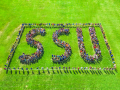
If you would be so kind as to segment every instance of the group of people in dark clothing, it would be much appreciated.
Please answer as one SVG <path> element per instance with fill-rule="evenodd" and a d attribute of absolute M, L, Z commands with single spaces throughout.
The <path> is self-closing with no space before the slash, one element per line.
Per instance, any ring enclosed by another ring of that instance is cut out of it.
<path fill-rule="evenodd" d="M 99 57 L 100 59 L 101 53 L 99 46 L 99 42 L 96 36 L 95 30 L 94 27 L 89 27 L 90 37 L 91 35 L 91 41 L 92 41 L 95 52 L 95 55 L 93 56 L 90 55 L 90 56 L 86 53 L 85 48 L 83 41 L 82 28 L 77 28 L 76 32 L 77 31 L 78 44 L 80 51 L 81 57 L 87 62 L 88 62 L 92 63 L 90 62 L 95 63 L 97 60 L 98 62 Z"/>
<path fill-rule="evenodd" d="M 43 48 L 42 44 L 38 41 L 33 40 L 33 37 L 39 34 L 44 35 L 45 35 L 46 31 L 45 33 L 45 29 L 41 28 L 39 29 L 32 29 L 31 32 L 30 30 L 28 34 L 26 34 L 26 40 L 28 44 L 30 44 L 31 47 L 33 47 L 37 48 L 37 51 L 31 55 L 25 55 L 23 52 L 23 55 L 19 56 L 20 62 L 28 64 L 32 62 L 32 63 L 36 61 L 42 56 L 43 52 Z"/>
<path fill-rule="evenodd" d="M 69 27 L 68 29 L 60 28 L 61 29 L 57 30 L 54 32 L 52 38 L 53 36 L 53 40 L 55 43 L 56 44 L 61 47 L 65 48 L 65 50 L 64 54 L 60 55 L 52 55 L 52 58 L 53 62 L 61 62 L 67 60 L 71 54 L 71 48 L 69 44 L 70 43 L 67 43 L 64 41 L 58 39 L 59 36 L 63 34 L 69 34 Z"/>

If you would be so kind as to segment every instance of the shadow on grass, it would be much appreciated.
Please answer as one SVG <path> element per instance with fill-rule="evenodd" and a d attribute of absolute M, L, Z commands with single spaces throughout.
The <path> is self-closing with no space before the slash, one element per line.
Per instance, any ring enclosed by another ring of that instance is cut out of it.
<path fill-rule="evenodd" d="M 98 70 L 75 70 L 66 69 L 62 70 L 58 70 L 54 71 L 56 70 L 48 71 L 50 70 L 45 71 L 47 70 L 42 70 L 40 74 L 40 70 L 39 69 L 37 74 L 39 75 L 42 74 L 76 74 L 74 75 L 78 74 L 82 74 L 91 75 L 89 74 L 96 75 L 101 75 L 105 74 L 109 75 L 112 74 L 110 75 L 115 75 L 115 72 L 117 71 L 109 70 L 102 70 L 104 71 Z M 35 75 L 34 72 L 34 70 L 30 71 L 28 69 L 27 71 L 21 70 L 23 71 L 17 70 L 12 71 L 14 70 L 10 70 L 10 74 L 19 74 L 20 75 L 21 74 L 26 75 L 31 75 L 32 74 Z M 31 71 L 32 73 L 30 74 L 30 73 Z"/>

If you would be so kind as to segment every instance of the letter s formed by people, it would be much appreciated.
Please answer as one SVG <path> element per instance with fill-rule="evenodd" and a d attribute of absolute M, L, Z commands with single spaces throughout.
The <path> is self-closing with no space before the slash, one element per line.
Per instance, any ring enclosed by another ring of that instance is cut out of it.
<path fill-rule="evenodd" d="M 53 39 L 54 43 L 58 45 L 60 47 L 65 48 L 65 50 L 64 54 L 60 55 L 52 55 L 52 58 L 53 62 L 62 62 L 69 59 L 69 58 L 71 54 L 71 48 L 69 44 L 70 43 L 67 43 L 64 41 L 58 39 L 59 36 L 64 34 L 67 35 L 69 34 L 69 27 L 68 29 L 60 28 L 61 29 L 57 30 L 54 32 L 52 38 L 53 36 Z"/>
<path fill-rule="evenodd" d="M 28 34 L 26 34 L 26 40 L 28 44 L 32 47 L 38 48 L 37 49 L 37 51 L 31 55 L 25 55 L 23 52 L 23 55 L 19 56 L 20 62 L 24 64 L 24 63 L 27 64 L 32 63 L 38 61 L 39 58 L 40 60 L 40 58 L 43 54 L 44 51 L 43 48 L 42 44 L 38 41 L 36 41 L 32 38 L 36 36 L 36 35 L 40 35 L 44 36 L 46 32 L 45 33 L 45 29 L 41 28 L 39 29 L 35 28 L 37 29 L 32 29 L 31 32 L 30 30 Z"/>

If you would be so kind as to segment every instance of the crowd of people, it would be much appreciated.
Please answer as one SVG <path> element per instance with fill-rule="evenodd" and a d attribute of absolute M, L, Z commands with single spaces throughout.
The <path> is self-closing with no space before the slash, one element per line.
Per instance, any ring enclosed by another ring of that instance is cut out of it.
<path fill-rule="evenodd" d="M 49 27 L 54 26 L 52 27 L 57 26 L 74 26 L 72 27 L 77 26 L 83 26 L 81 27 L 86 26 L 84 27 L 91 26 L 98 26 L 102 24 L 100 23 L 25 23 L 22 25 L 28 26 L 26 27 L 31 26 L 51 26 Z"/>
<path fill-rule="evenodd" d="M 85 61 L 90 62 L 94 62 L 100 58 L 101 54 L 101 52 L 99 46 L 99 42 L 96 36 L 94 27 L 89 27 L 90 37 L 91 35 L 91 41 L 92 41 L 95 52 L 95 55 L 93 56 L 90 55 L 90 56 L 86 53 L 85 48 L 83 41 L 82 28 L 77 28 L 77 32 L 78 42 L 79 47 L 81 56 Z M 33 46 L 37 48 L 37 51 L 31 55 L 25 55 L 23 52 L 23 55 L 19 56 L 19 58 L 22 63 L 26 63 L 33 62 L 37 60 L 42 56 L 43 52 L 43 48 L 42 44 L 38 41 L 33 40 L 33 37 L 38 34 L 45 35 L 45 29 L 41 28 L 39 29 L 34 29 L 30 31 L 29 32 L 26 36 L 26 40 L 28 44 L 33 47 Z M 55 31 L 53 34 L 53 40 L 58 46 L 66 48 L 65 49 L 65 53 L 61 55 L 52 55 L 52 60 L 56 62 L 60 62 L 66 60 L 71 54 L 71 48 L 69 44 L 64 41 L 58 39 L 59 35 L 66 34 L 70 33 L 69 32 L 69 27 L 68 29 L 60 28 L 60 29 Z M 26 24 L 22 24 L 21 28 L 19 32 L 16 40 L 12 47 L 11 52 L 10 50 L 10 54 L 7 59 L 7 63 L 9 64 L 14 54 L 16 48 L 19 42 L 23 31 L 25 27 L 24 25 Z M 97 24 L 100 25 L 101 30 L 106 44 L 107 48 L 109 51 L 112 61 L 114 68 L 116 68 L 116 66 L 112 52 L 112 50 L 111 50 L 105 35 L 105 33 L 103 29 L 101 24 Z M 96 23 L 95 25 L 97 25 Z"/>
<path fill-rule="evenodd" d="M 8 65 L 8 67 L 10 63 L 14 54 L 16 48 L 20 41 L 21 36 L 24 29 L 25 28 L 23 24 L 21 27 L 21 29 L 20 29 L 15 42 L 14 43 L 12 47 L 9 55 L 7 59 L 7 62 L 6 62 Z"/>
<path fill-rule="evenodd" d="M 77 31 L 78 44 L 80 51 L 81 57 L 87 62 L 91 62 L 96 63 L 94 62 L 98 61 L 99 57 L 100 59 L 101 53 L 99 46 L 99 42 L 96 36 L 95 30 L 94 27 L 89 27 L 90 37 L 91 35 L 91 41 L 92 41 L 95 52 L 95 55 L 93 56 L 90 55 L 90 56 L 86 53 L 85 48 L 83 41 L 82 28 L 77 28 L 76 32 Z"/>
<path fill-rule="evenodd" d="M 100 25 L 100 28 L 102 32 L 104 39 L 106 45 L 108 50 L 109 50 L 109 53 L 111 57 L 112 61 L 113 67 L 116 68 L 116 66 L 112 52 L 112 50 L 110 50 L 110 47 L 106 38 L 105 33 L 102 27 L 102 25 Z"/>
<path fill-rule="evenodd" d="M 71 54 L 71 48 L 69 44 L 70 43 L 67 43 L 64 41 L 58 39 L 59 35 L 65 34 L 69 34 L 69 27 L 68 29 L 60 28 L 61 29 L 57 30 L 54 32 L 52 38 L 53 36 L 53 40 L 55 43 L 56 44 L 61 47 L 65 48 L 65 50 L 64 54 L 60 55 L 52 55 L 52 58 L 53 62 L 59 62 L 67 60 Z"/>
<path fill-rule="evenodd" d="M 41 28 L 39 29 L 32 29 L 31 32 L 30 30 L 28 34 L 26 34 L 26 40 L 28 44 L 30 44 L 31 47 L 33 47 L 37 48 L 37 51 L 31 55 L 25 55 L 23 52 L 23 55 L 19 56 L 20 61 L 21 63 L 25 63 L 28 64 L 32 62 L 32 63 L 36 61 L 42 56 L 43 52 L 43 48 L 42 44 L 38 41 L 35 41 L 33 38 L 34 36 L 38 34 L 45 35 L 46 31 L 45 33 L 45 29 Z"/>

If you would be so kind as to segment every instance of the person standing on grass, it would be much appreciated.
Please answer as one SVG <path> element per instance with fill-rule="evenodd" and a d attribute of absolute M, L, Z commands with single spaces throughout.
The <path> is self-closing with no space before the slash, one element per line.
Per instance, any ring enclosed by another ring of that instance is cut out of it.
<path fill-rule="evenodd" d="M 84 66 L 84 71 L 86 69 Z"/>
<path fill-rule="evenodd" d="M 8 58 L 6 64 L 10 63 L 9 62 Z"/>
<path fill-rule="evenodd" d="M 15 67 L 12 69 L 16 70 Z"/>
<path fill-rule="evenodd" d="M 109 51 L 110 55 L 112 53 L 110 49 Z"/>
<path fill-rule="evenodd" d="M 70 66 L 69 69 L 70 71 Z"/>
<path fill-rule="evenodd" d="M 112 72 L 114 69 L 115 68 L 112 68 Z"/>
<path fill-rule="evenodd" d="M 112 53 L 111 55 L 111 59 L 113 57 Z"/>
<path fill-rule="evenodd" d="M 49 70 L 47 66 L 47 70 L 49 74 Z"/>
<path fill-rule="evenodd" d="M 74 67 L 72 67 L 72 70 L 74 70 Z"/>
<path fill-rule="evenodd" d="M 116 64 L 112 65 L 114 66 L 114 69 L 116 69 Z"/>
<path fill-rule="evenodd" d="M 6 68 L 3 69 L 8 70 Z"/>
<path fill-rule="evenodd" d="M 64 71 L 65 67 L 65 65 L 63 68 Z"/>
<path fill-rule="evenodd" d="M 111 67 L 110 66 L 109 71 L 111 71 Z"/>
<path fill-rule="evenodd" d="M 27 67 L 26 69 L 28 74 L 29 74 L 29 71 Z"/>
<path fill-rule="evenodd" d="M 59 71 L 61 69 L 60 65 L 59 67 Z"/>
<path fill-rule="evenodd" d="M 18 67 L 19 73 L 20 75 L 20 69 Z"/>
<path fill-rule="evenodd" d="M 99 72 L 99 67 L 97 69 Z"/>
<path fill-rule="evenodd" d="M 96 67 L 94 69 L 96 72 Z"/>
<path fill-rule="evenodd" d="M 94 68 L 92 66 L 92 72 Z"/>
<path fill-rule="evenodd" d="M 57 70 L 58 70 L 57 66 L 56 69 Z"/>
<path fill-rule="evenodd" d="M 108 67 L 105 69 L 108 70 Z"/>
<path fill-rule="evenodd" d="M 47 66 L 47 71 L 49 71 L 48 67 Z"/>
<path fill-rule="evenodd" d="M 91 65 L 89 69 L 91 70 L 92 69 Z"/>
<path fill-rule="evenodd" d="M 53 67 L 51 67 L 52 69 L 53 71 Z"/>
<path fill-rule="evenodd" d="M 114 58 L 112 58 L 112 61 L 114 61 Z"/>
<path fill-rule="evenodd" d="M 103 70 L 105 71 L 106 68 L 104 66 Z"/>
<path fill-rule="evenodd" d="M 31 68 L 30 68 L 31 70 L 33 69 Z"/>
<path fill-rule="evenodd" d="M 43 71 L 44 74 L 44 68 L 43 67 L 41 68 Z"/>
<path fill-rule="evenodd" d="M 23 57 L 25 60 L 25 54 L 23 52 Z"/>
<path fill-rule="evenodd" d="M 11 70 L 11 75 L 12 73 L 12 69 L 10 67 L 9 70 Z"/>
<path fill-rule="evenodd" d="M 81 71 L 83 68 L 84 67 L 81 67 Z"/>
<path fill-rule="evenodd" d="M 76 66 L 75 69 L 76 71 Z"/>
<path fill-rule="evenodd" d="M 4 66 L 7 67 L 7 65 Z"/>
<path fill-rule="evenodd" d="M 24 69 L 22 67 L 23 73 L 24 74 L 25 74 Z"/>
<path fill-rule="evenodd" d="M 67 71 L 67 66 L 66 69 Z"/>
<path fill-rule="evenodd" d="M 37 67 L 38 71 L 39 75 L 40 74 L 40 70 L 39 67 Z M 32 71 L 33 71 L 33 70 L 32 69 Z"/>

